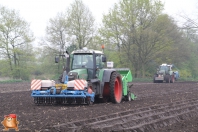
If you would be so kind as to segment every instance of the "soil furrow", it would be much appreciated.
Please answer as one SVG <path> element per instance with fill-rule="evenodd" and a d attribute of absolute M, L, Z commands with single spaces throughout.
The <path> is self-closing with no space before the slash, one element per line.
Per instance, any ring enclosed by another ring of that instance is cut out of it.
<path fill-rule="evenodd" d="M 198 110 L 198 105 L 196 106 L 191 106 L 184 109 L 175 110 L 167 112 L 163 112 L 155 114 L 155 115 L 138 118 L 136 117 L 134 118 L 133 116 L 126 118 L 121 117 L 119 120 L 111 120 L 110 122 L 106 122 L 102 124 L 89 124 L 84 126 L 79 130 L 89 130 L 98 131 L 96 130 L 102 131 L 106 131 L 104 132 L 111 131 L 130 130 L 146 131 L 150 131 L 153 130 L 166 126 L 171 123 L 175 123 L 180 121 L 180 117 L 182 119 L 188 119 L 188 117 L 192 117 L 192 112 L 194 116 L 196 116 L 198 115 L 197 108 Z M 157 126 L 156 125 L 156 124 L 161 124 Z M 131 127 L 132 126 L 134 127 Z"/>
<path fill-rule="evenodd" d="M 185 114 L 185 112 L 188 112 L 191 107 L 195 109 L 197 108 L 198 104 L 198 100 L 196 99 L 193 99 L 184 101 L 177 102 L 172 102 L 172 103 L 155 106 L 147 107 L 149 108 L 144 108 L 134 111 L 133 110 L 131 111 L 122 112 L 114 114 L 96 118 L 89 120 L 78 121 L 76 122 L 66 124 L 62 124 L 54 127 L 58 127 L 62 126 L 66 127 L 70 129 L 84 129 L 83 127 L 85 126 L 95 130 L 101 128 L 105 129 L 103 130 L 105 131 L 112 128 L 120 129 L 120 127 L 126 127 L 137 126 L 140 124 L 144 124 L 154 120 L 162 119 L 166 118 L 165 119 L 171 115 L 180 114 L 180 113 Z"/>
<path fill-rule="evenodd" d="M 194 132 L 198 132 L 198 82 L 178 82 L 170 84 L 166 83 L 135 83 L 130 91 L 137 95 L 138 98 L 134 101 L 124 101 L 119 104 L 114 104 L 109 102 L 105 103 L 93 103 L 95 104 L 90 106 L 84 105 L 35 105 L 31 96 L 30 86 L 30 82 L 23 82 L 25 83 L 0 84 L 0 121 L 3 121 L 4 116 L 12 113 L 16 114 L 19 121 L 19 130 L 24 132 L 31 131 L 43 132 L 48 131 L 53 132 L 62 131 L 60 132 L 69 131 L 114 131 L 121 132 L 119 131 L 130 132 Z M 0 131 L 3 130 L 3 125 L 0 125 Z"/>
<path fill-rule="evenodd" d="M 131 132 L 135 132 L 139 131 L 137 132 L 157 131 L 157 130 L 170 125 L 174 124 L 183 120 L 187 120 L 193 117 L 197 117 L 198 115 L 197 107 L 196 109 L 191 110 L 186 113 L 182 113 L 178 114 L 175 116 L 172 115 L 164 118 L 162 120 L 161 118 L 148 123 L 142 124 L 138 126 L 128 127 L 123 128 L 125 127 L 123 127 L 119 129 L 115 129 L 117 130 L 112 129 L 112 126 L 110 130 L 113 130 L 115 132 L 117 131 L 118 132 L 122 131 L 127 132 L 127 131 Z"/>

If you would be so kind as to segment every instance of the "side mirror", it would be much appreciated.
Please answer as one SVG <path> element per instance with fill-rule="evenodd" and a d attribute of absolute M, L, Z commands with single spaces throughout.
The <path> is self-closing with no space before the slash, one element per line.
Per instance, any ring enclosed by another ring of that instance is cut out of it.
<path fill-rule="evenodd" d="M 104 56 L 102 56 L 102 62 L 106 62 L 106 57 Z"/>
<path fill-rule="evenodd" d="M 65 57 L 68 58 L 69 58 L 69 52 L 67 50 L 65 54 L 64 52 Z"/>
<path fill-rule="evenodd" d="M 59 63 L 59 56 L 56 56 L 55 59 L 55 63 Z"/>

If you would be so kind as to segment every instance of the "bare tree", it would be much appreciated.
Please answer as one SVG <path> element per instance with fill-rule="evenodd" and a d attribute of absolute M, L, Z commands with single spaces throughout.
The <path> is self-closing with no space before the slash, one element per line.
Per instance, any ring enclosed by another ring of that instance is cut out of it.
<path fill-rule="evenodd" d="M 75 49 L 75 47 L 80 48 L 81 48 L 85 46 L 89 46 L 89 45 L 92 40 L 94 33 L 95 29 L 94 28 L 94 19 L 89 9 L 85 6 L 81 0 L 75 0 L 65 12 L 66 13 L 58 13 L 56 17 L 52 18 L 49 20 L 49 24 L 46 29 L 46 38 L 42 43 L 49 46 L 47 47 L 54 51 L 54 53 L 61 52 L 66 46 L 66 48 Z"/>
<path fill-rule="evenodd" d="M 83 3 L 81 0 L 75 0 L 70 6 L 64 13 L 58 13 L 56 17 L 50 19 L 48 25 L 46 29 L 46 36 L 45 40 L 42 40 L 42 45 L 45 45 L 45 51 L 49 53 L 44 53 L 45 55 L 48 54 L 50 55 L 61 54 L 67 49 L 70 52 L 78 48 L 81 48 L 85 46 L 89 46 L 92 40 L 94 33 L 94 19 L 91 12 L 89 10 Z M 60 68 L 60 62 L 58 66 L 58 72 Z M 52 58 L 48 58 L 49 60 Z"/>
<path fill-rule="evenodd" d="M 50 50 L 54 53 L 58 53 L 61 54 L 65 48 L 67 45 L 68 47 L 66 39 L 67 33 L 66 23 L 67 19 L 66 17 L 67 14 L 62 13 L 58 13 L 56 17 L 49 20 L 49 24 L 46 28 L 46 41 L 43 41 L 43 44 L 47 45 L 47 48 L 52 49 Z"/>
<path fill-rule="evenodd" d="M 70 41 L 76 44 L 78 48 L 83 48 L 81 47 L 89 46 L 89 45 L 91 42 L 94 35 L 94 30 L 95 32 L 94 25 L 94 21 L 95 21 L 93 16 L 92 15 L 92 14 L 88 8 L 89 7 L 86 7 L 82 1 L 83 0 L 75 0 L 74 3 L 72 3 L 70 8 L 67 11 L 68 15 L 67 22 L 67 26 L 68 26 L 67 30 L 70 37 Z"/>

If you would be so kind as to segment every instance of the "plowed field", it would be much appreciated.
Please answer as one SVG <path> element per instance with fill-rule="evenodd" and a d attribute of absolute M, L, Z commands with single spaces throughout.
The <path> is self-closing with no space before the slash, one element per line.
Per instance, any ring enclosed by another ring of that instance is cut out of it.
<path fill-rule="evenodd" d="M 66 132 L 70 131 L 109 132 L 119 132 L 123 131 L 130 132 L 198 132 L 198 82 L 177 82 L 172 84 L 164 83 L 133 83 L 132 92 L 136 94 L 138 98 L 134 101 L 128 102 L 123 101 L 119 104 L 106 103 L 94 104 L 90 106 L 86 105 L 35 105 L 31 96 L 30 85 L 30 83 L 22 83 L 0 84 L 0 122 L 4 120 L 4 116 L 12 113 L 17 114 L 17 118 L 19 122 L 19 131 L 31 131 L 35 132 L 44 131 L 55 131 Z M 0 132 L 4 128 L 2 124 L 0 126 Z"/>

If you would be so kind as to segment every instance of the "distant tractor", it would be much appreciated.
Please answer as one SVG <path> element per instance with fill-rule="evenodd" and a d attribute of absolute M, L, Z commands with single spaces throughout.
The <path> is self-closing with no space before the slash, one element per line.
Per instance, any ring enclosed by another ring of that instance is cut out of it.
<path fill-rule="evenodd" d="M 155 83 L 163 83 L 165 81 L 167 83 L 173 83 L 178 80 L 179 76 L 179 72 L 177 71 L 173 71 L 172 69 L 173 65 L 163 64 L 162 65 L 161 64 L 157 70 L 157 72 L 154 76 L 153 81 Z"/>
<path fill-rule="evenodd" d="M 57 83 L 53 80 L 33 80 L 31 84 L 31 88 L 32 92 L 31 96 L 34 98 L 34 104 L 53 104 L 57 103 L 62 104 L 91 104 L 98 100 L 103 102 L 110 101 L 113 103 L 120 103 L 124 99 L 128 101 L 134 100 L 136 97 L 131 91 L 130 89 L 132 85 L 130 82 L 132 81 L 132 75 L 130 69 L 126 68 L 118 68 L 120 69 L 113 68 L 113 62 L 107 62 L 106 61 L 106 57 L 102 51 L 94 50 L 83 48 L 84 49 L 75 50 L 70 54 L 66 51 L 65 55 L 60 55 L 54 59 L 57 64 L 60 56 L 64 57 L 66 60 L 63 73 L 60 78 L 60 83 Z M 105 68 L 106 62 L 107 64 L 107 68 Z"/>

